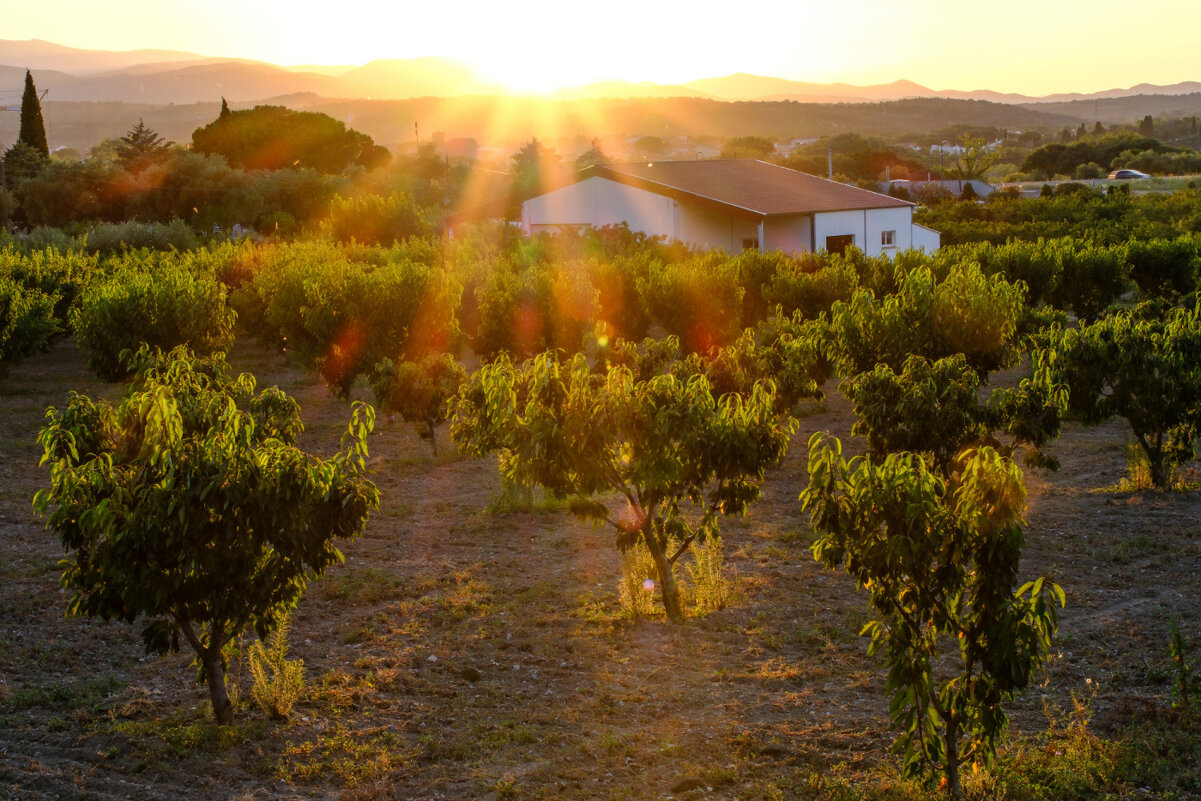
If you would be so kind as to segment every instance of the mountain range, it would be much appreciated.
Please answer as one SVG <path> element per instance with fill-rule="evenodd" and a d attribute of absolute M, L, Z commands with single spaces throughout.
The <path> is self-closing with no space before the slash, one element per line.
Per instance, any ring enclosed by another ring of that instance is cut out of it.
<path fill-rule="evenodd" d="M 908 80 L 872 86 L 809 83 L 740 73 L 671 85 L 609 81 L 559 91 L 547 96 L 514 96 L 482 79 L 466 65 L 439 58 L 373 61 L 361 66 L 280 66 L 258 61 L 212 58 L 178 51 L 146 50 L 119 52 L 81 50 L 41 41 L 0 41 L 0 150 L 17 137 L 18 111 L 26 67 L 32 70 L 42 101 L 51 146 L 85 151 L 102 141 L 125 135 L 140 120 L 166 139 L 187 144 L 194 130 L 214 120 L 224 97 L 234 109 L 267 103 L 326 113 L 387 146 L 402 148 L 439 134 L 447 138 L 474 138 L 484 147 L 511 147 L 536 137 L 569 150 L 585 147 L 596 137 L 634 139 L 645 136 L 722 140 L 733 136 L 760 135 L 783 141 L 850 132 L 907 141 L 956 126 L 1038 130 L 1048 133 L 1095 122 L 1128 124 L 1145 117 L 1201 115 L 1201 83 L 1133 87 L 1090 94 L 1064 94 L 1036 98 L 995 92 L 934 91 Z"/>
<path fill-rule="evenodd" d="M 505 94 L 504 88 L 481 79 L 470 67 L 444 58 L 378 60 L 359 66 L 281 66 L 259 61 L 207 57 L 192 53 L 165 50 L 105 51 L 78 49 L 39 40 L 0 40 L 0 103 L 7 105 L 21 87 L 25 68 L 32 70 L 37 86 L 53 101 L 73 101 L 178 104 L 229 101 L 247 102 L 304 92 L 326 98 L 363 98 L 387 100 Z M 1148 95 L 1182 95 L 1201 92 L 1201 82 L 1191 81 L 1164 86 L 1144 84 L 1092 93 L 1070 93 L 1036 96 L 990 91 L 934 90 L 907 80 L 864 86 L 841 83 L 822 84 L 740 73 L 670 85 L 642 82 L 606 81 L 557 91 L 552 97 L 565 100 L 686 97 L 733 101 L 784 101 L 830 103 L 880 102 L 912 98 L 979 100 L 1009 104 L 1066 103 Z"/>

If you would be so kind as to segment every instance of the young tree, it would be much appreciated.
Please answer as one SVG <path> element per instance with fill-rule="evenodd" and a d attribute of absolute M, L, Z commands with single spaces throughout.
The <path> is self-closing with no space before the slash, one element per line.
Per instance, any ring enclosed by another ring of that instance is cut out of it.
<path fill-rule="evenodd" d="M 810 440 L 809 487 L 799 496 L 818 536 L 813 546 L 815 557 L 829 568 L 844 568 L 869 595 L 874 618 L 862 631 L 872 636 L 868 654 L 880 653 L 888 672 L 886 686 L 893 723 L 901 732 L 896 747 L 903 755 L 904 773 L 913 776 L 943 772 L 951 798 L 961 797 L 960 769 L 963 764 L 989 763 L 1008 718 L 1001 705 L 1025 687 L 1048 656 L 1064 596 L 1060 587 L 1040 579 L 1017 588 L 1025 497 L 1020 468 L 988 446 L 962 452 L 947 479 L 930 471 L 922 457 L 909 453 L 891 454 L 882 460 L 869 456 L 843 460 L 840 441 L 817 434 Z"/>
<path fill-rule="evenodd" d="M 39 439 L 51 472 L 51 486 L 38 492 L 34 504 L 68 551 L 62 583 L 69 593 L 68 614 L 132 623 L 141 616 L 146 622 L 142 634 L 148 653 L 177 652 L 181 635 L 196 653 L 199 680 L 207 682 L 215 718 L 220 725 L 232 722 L 233 713 L 224 682 L 229 644 L 250 627 L 264 638 L 295 605 L 307 583 L 342 558 L 333 541 L 358 535 L 378 501 L 378 489 L 365 477 L 366 442 L 375 414 L 369 405 L 356 404 L 339 453 L 327 461 L 308 454 L 293 444 L 302 428 L 297 402 L 275 387 L 256 393 L 253 376 L 230 378 L 223 357 L 200 359 L 181 347 L 164 355 L 143 349 L 132 361 L 140 368 L 119 408 L 73 393 L 65 410 L 50 409 Z"/>
<path fill-rule="evenodd" d="M 419 362 L 403 361 L 398 364 L 387 358 L 377 363 L 370 378 L 378 406 L 386 413 L 398 413 L 405 420 L 416 425 L 420 437 L 430 442 L 434 457 L 438 455 L 437 427 L 449 419 L 449 403 L 466 379 L 466 371 L 454 356 L 446 353 L 427 357 Z"/>
<path fill-rule="evenodd" d="M 693 542 L 717 535 L 719 516 L 743 513 L 758 496 L 764 472 L 782 461 L 793 424 L 778 418 L 773 408 L 775 391 L 769 382 L 757 382 L 749 395 L 729 394 L 716 399 L 706 376 L 695 375 L 685 380 L 663 374 L 638 382 L 630 369 L 620 366 L 595 373 L 581 354 L 564 363 L 549 351 L 516 368 L 505 356 L 475 372 L 456 400 L 452 416 L 452 434 L 465 452 L 476 457 L 499 450 L 502 473 L 516 484 L 543 486 L 556 497 L 571 499 L 573 513 L 613 527 L 620 550 L 644 544 L 655 564 L 667 617 L 678 622 L 685 616 L 673 566 Z M 616 513 L 597 497 L 617 492 L 626 506 Z"/>
<path fill-rule="evenodd" d="M 1057 377 L 1068 388 L 1069 408 L 1086 424 L 1097 424 L 1116 416 L 1126 419 L 1148 460 L 1153 485 L 1162 489 L 1170 484 L 1173 467 L 1195 456 L 1195 443 L 1201 428 L 1201 320 L 1197 309 L 1163 309 L 1161 304 L 1145 303 L 1135 309 L 1110 316 L 1076 330 L 1065 330 L 1050 349 L 1051 366 Z"/>
<path fill-rule="evenodd" d="M 59 295 L 46 293 L 5 277 L 0 277 L 0 378 L 5 377 L 11 367 L 38 351 L 46 349 L 59 329 L 54 313 Z"/>
<path fill-rule="evenodd" d="M 154 272 L 125 270 L 106 280 L 97 280 L 83 291 L 78 307 L 71 311 L 71 325 L 81 349 L 86 353 L 89 366 L 100 378 L 109 381 L 121 380 L 130 374 L 130 364 L 121 358 L 123 351 L 139 349 L 143 344 L 164 350 L 185 344 L 198 353 L 224 352 L 233 344 L 236 312 L 228 306 L 225 288 L 211 276 L 197 275 L 182 267 L 174 265 Z"/>

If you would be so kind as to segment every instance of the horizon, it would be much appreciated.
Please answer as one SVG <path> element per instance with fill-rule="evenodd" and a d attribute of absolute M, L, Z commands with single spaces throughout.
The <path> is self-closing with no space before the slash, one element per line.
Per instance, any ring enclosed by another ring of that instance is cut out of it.
<path fill-rule="evenodd" d="M 985 30 L 963 32 L 973 11 L 942 0 L 921 0 L 899 9 L 882 0 L 852 0 L 836 9 L 811 3 L 787 4 L 757 0 L 740 8 L 747 20 L 746 36 L 733 35 L 728 9 L 719 17 L 707 3 L 680 14 L 669 8 L 616 0 L 599 19 L 587 9 L 562 8 L 545 0 L 533 0 L 522 15 L 474 0 L 462 5 L 453 27 L 435 9 L 386 6 L 367 0 L 344 0 L 337 18 L 275 0 L 154 3 L 143 0 L 113 0 L 104 19 L 80 18 L 72 0 L 44 0 L 36 10 L 16 10 L 6 18 L 4 39 L 38 39 L 71 48 L 114 51 L 171 50 L 217 59 L 247 59 L 285 67 L 363 66 L 373 61 L 441 57 L 468 66 L 483 84 L 501 85 L 511 94 L 544 94 L 609 81 L 671 85 L 740 73 L 820 84 L 879 85 L 908 80 L 935 91 L 990 91 L 1037 96 L 1125 89 L 1140 84 L 1166 85 L 1199 79 L 1189 40 L 1201 11 L 1169 0 L 1148 0 L 1131 20 L 1128 5 L 1111 0 L 1092 5 L 1083 19 L 1072 4 L 1050 6 L 1017 0 L 999 17 L 991 9 Z M 1070 37 L 1038 47 L 1036 29 L 1070 32 Z M 803 36 L 813 31 L 856 31 L 842 35 Z"/>

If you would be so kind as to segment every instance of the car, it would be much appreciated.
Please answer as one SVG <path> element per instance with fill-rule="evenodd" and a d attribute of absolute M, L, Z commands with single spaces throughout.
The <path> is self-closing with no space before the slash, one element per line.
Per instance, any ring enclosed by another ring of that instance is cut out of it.
<path fill-rule="evenodd" d="M 1120 169 L 1112 171 L 1107 178 L 1113 180 L 1140 179 L 1146 179 L 1151 177 L 1149 175 L 1140 171 L 1131 169 Z"/>

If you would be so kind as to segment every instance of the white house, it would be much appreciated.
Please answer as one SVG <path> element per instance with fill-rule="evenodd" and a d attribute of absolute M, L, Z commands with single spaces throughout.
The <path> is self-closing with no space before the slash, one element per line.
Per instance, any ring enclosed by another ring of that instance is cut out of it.
<path fill-rule="evenodd" d="M 598 164 L 581 171 L 573 183 L 527 200 L 522 206 L 521 226 L 527 233 L 626 223 L 632 230 L 733 253 L 753 248 L 797 253 L 818 250 L 839 252 L 852 244 L 872 256 L 913 248 L 933 251 L 939 247 L 939 233 L 912 223 L 914 203 L 751 159 Z"/>

